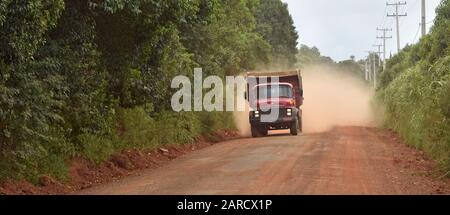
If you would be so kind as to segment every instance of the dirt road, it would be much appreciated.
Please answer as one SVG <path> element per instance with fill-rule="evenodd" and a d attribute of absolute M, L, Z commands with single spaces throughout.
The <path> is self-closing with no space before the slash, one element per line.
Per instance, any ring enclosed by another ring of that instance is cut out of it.
<path fill-rule="evenodd" d="M 440 181 L 424 174 L 430 170 L 431 161 L 427 161 L 420 153 L 397 142 L 396 138 L 389 132 L 371 128 L 351 127 L 340 127 L 329 132 L 314 134 L 306 134 L 296 137 L 283 134 L 278 134 L 264 138 L 235 140 L 221 143 L 179 158 L 167 165 L 155 170 L 144 172 L 138 176 L 133 176 L 117 182 L 96 187 L 83 191 L 79 194 L 263 194 L 435 194 L 450 193 L 450 187 L 448 181 Z"/>

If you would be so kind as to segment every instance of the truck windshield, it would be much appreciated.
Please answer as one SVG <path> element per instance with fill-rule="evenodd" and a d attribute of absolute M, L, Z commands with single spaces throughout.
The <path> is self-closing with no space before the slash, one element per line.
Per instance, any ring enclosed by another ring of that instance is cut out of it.
<path fill-rule="evenodd" d="M 258 98 L 269 98 L 267 99 L 274 98 L 292 98 L 293 96 L 292 88 L 290 86 L 284 85 L 268 85 L 264 86 L 258 86 L 257 89 L 258 89 L 257 92 Z"/>

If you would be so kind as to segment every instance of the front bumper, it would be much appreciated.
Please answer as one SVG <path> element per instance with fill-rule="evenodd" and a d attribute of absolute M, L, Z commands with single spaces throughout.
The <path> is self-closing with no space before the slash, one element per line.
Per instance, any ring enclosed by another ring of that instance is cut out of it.
<path fill-rule="evenodd" d="M 269 127 L 278 127 L 282 126 L 283 127 L 290 126 L 295 120 L 295 118 L 293 117 L 285 117 L 275 120 L 277 121 L 269 122 L 262 121 L 259 119 L 255 119 L 251 120 L 251 124 L 254 125 L 264 126 Z"/>
<path fill-rule="evenodd" d="M 250 114 L 249 118 L 250 120 L 250 124 L 254 125 L 274 127 L 281 126 L 286 127 L 284 126 L 289 126 L 295 121 L 298 114 L 298 110 L 295 108 L 281 108 L 283 109 L 279 109 L 278 115 L 274 114 L 274 116 L 271 116 L 271 111 L 264 112 L 260 111 L 251 111 Z M 288 112 L 292 113 L 289 116 Z M 290 111 L 287 110 L 289 109 Z"/>

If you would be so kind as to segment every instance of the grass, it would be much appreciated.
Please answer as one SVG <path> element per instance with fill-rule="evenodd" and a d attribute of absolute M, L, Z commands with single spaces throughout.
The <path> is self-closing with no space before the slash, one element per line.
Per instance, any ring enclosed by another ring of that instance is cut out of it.
<path fill-rule="evenodd" d="M 25 179 L 36 184 L 39 180 L 40 176 L 46 175 L 62 181 L 68 181 L 69 160 L 74 156 L 80 156 L 85 158 L 98 165 L 108 160 L 114 154 L 127 149 L 136 149 L 141 150 L 154 149 L 168 145 L 190 144 L 195 142 L 195 138 L 201 135 L 209 136 L 221 129 L 235 129 L 232 113 L 216 113 L 196 112 L 178 113 L 166 111 L 158 113 L 146 112 L 142 106 L 130 109 L 118 109 L 116 112 L 116 128 L 111 135 L 101 135 L 85 134 L 78 136 L 74 142 L 66 142 L 60 146 L 71 148 L 69 151 L 75 150 L 69 153 L 63 150 L 51 151 L 51 149 L 32 150 L 26 149 L 21 151 L 38 151 L 32 156 L 21 156 L 20 151 L 15 154 L 8 154 L 0 155 L 0 182 L 6 179 Z"/>
<path fill-rule="evenodd" d="M 386 125 L 396 131 L 405 139 L 407 143 L 423 151 L 427 154 L 435 159 L 443 168 L 445 172 L 450 171 L 450 68 L 450 61 L 448 57 L 447 59 L 436 63 L 429 71 L 423 71 L 419 65 L 409 69 L 400 75 L 385 88 L 378 92 L 378 98 L 385 104 L 385 113 Z"/>

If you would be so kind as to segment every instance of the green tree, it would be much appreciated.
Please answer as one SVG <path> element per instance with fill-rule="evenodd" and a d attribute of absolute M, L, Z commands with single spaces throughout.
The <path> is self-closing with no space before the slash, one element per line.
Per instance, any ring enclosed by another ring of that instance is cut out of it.
<path fill-rule="evenodd" d="M 59 82 L 59 78 L 47 72 L 45 68 L 51 63 L 35 56 L 45 43 L 46 35 L 48 31 L 55 27 L 59 17 L 64 8 L 64 2 L 60 0 L 45 0 L 28 1 L 12 0 L 10 1 L 1 1 L 0 6 L 0 113 L 0 161 L 13 156 L 15 161 L 11 164 L 0 168 L 6 172 L 8 169 L 17 168 L 23 169 L 23 165 L 37 165 L 33 163 L 26 163 L 34 159 L 40 159 L 48 156 L 46 148 L 63 143 L 59 138 L 60 128 L 54 125 L 62 122 L 63 120 L 56 110 L 63 104 L 54 97 L 55 93 L 50 86 Z M 22 165 L 13 165 L 21 161 Z"/>
<path fill-rule="evenodd" d="M 300 49 L 298 50 L 296 67 L 300 68 L 304 68 L 305 66 L 314 65 L 331 65 L 335 63 L 330 57 L 322 56 L 318 48 L 314 47 L 309 47 L 305 45 L 301 45 Z"/>
<path fill-rule="evenodd" d="M 42 174 L 63 178 L 68 175 L 67 160 L 75 156 L 83 156 L 97 163 L 107 159 L 112 153 L 125 148 L 157 147 L 162 144 L 191 142 L 199 134 L 207 135 L 220 129 L 233 127 L 232 115 L 228 113 L 175 113 L 171 111 L 170 100 L 174 90 L 170 88 L 173 77 L 181 74 L 192 78 L 193 67 L 202 67 L 207 75 L 232 75 L 254 69 L 261 64 L 268 64 L 276 58 L 289 59 L 286 65 L 294 63 L 297 35 L 286 6 L 277 0 L 272 8 L 266 1 L 251 0 L 183 0 L 173 1 L 151 0 L 76 0 L 37 0 L 33 1 L 13 0 L 2 0 L 0 4 L 0 167 L 0 180 L 10 177 L 25 178 L 35 180 Z M 261 33 L 257 27 L 261 23 L 275 31 Z M 278 15 L 276 20 L 264 19 L 274 12 Z M 284 36 L 277 41 L 271 39 L 280 35 Z M 258 20 L 255 15 L 266 14 Z"/>
<path fill-rule="evenodd" d="M 257 23 L 256 30 L 272 47 L 271 58 L 270 64 L 276 67 L 287 68 L 293 67 L 296 62 L 297 46 L 298 42 L 297 41 L 299 37 L 294 25 L 293 20 L 288 10 L 288 5 L 280 0 L 261 0 L 259 5 L 255 13 Z"/>
<path fill-rule="evenodd" d="M 46 39 L 48 42 L 40 49 L 35 58 L 47 62 L 46 66 L 41 69 L 52 75 L 50 76 L 58 82 L 49 83 L 50 88 L 54 94 L 54 98 L 63 103 L 58 109 L 58 114 L 65 120 L 62 124 L 66 133 L 65 137 L 73 141 L 79 142 L 75 139 L 80 135 L 87 134 L 94 134 L 101 135 L 106 133 L 110 133 L 112 111 L 114 107 L 107 94 L 106 71 L 99 66 L 101 55 L 97 48 L 94 14 L 90 8 L 87 0 L 79 1 L 66 1 L 65 8 L 58 21 L 58 25 L 48 33 Z"/>

